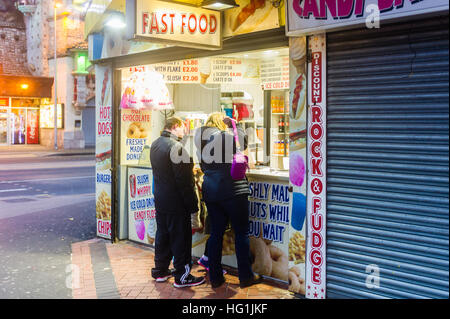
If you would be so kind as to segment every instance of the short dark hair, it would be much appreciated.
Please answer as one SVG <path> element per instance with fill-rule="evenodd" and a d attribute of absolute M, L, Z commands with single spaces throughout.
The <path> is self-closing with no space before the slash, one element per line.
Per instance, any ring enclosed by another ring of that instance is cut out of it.
<path fill-rule="evenodd" d="M 176 127 L 183 125 L 183 121 L 181 118 L 177 117 L 171 117 L 165 120 L 164 130 L 171 130 Z"/>

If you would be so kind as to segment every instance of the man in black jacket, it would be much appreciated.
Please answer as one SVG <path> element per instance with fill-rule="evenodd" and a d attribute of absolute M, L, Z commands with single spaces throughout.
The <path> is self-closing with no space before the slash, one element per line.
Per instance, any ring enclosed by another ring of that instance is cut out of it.
<path fill-rule="evenodd" d="M 198 198 L 196 194 L 193 173 L 193 163 L 180 141 L 184 135 L 184 124 L 182 120 L 176 117 L 167 119 L 161 136 L 152 143 L 150 150 L 150 158 L 153 172 L 154 184 L 154 192 L 157 228 L 155 242 L 155 266 L 152 270 L 152 276 L 158 282 L 164 282 L 172 275 L 168 268 L 172 257 L 175 270 L 173 274 L 175 278 L 174 286 L 178 288 L 200 285 L 206 280 L 202 277 L 195 277 L 190 274 L 192 262 L 191 250 L 192 246 L 191 215 L 198 212 Z"/>

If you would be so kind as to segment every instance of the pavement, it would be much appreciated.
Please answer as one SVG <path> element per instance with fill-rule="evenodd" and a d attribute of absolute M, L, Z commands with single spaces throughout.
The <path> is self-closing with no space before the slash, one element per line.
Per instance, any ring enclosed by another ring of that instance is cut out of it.
<path fill-rule="evenodd" d="M 129 241 L 121 241 L 112 245 L 111 241 L 99 238 L 76 243 L 72 243 L 72 290 L 74 299 L 242 299 L 246 300 L 253 299 L 298 299 L 295 295 L 287 290 L 287 285 L 267 280 L 259 284 L 242 289 L 240 288 L 236 270 L 227 268 L 228 273 L 224 276 L 227 282 L 220 287 L 213 289 L 208 278 L 204 284 L 198 286 L 185 288 L 177 288 L 173 286 L 174 278 L 162 283 L 157 283 L 151 276 L 151 269 L 154 265 L 154 251 L 152 247 L 134 243 Z M 195 262 L 191 272 L 194 276 L 206 276 L 206 271 Z"/>
<path fill-rule="evenodd" d="M 61 194 L 53 189 L 55 185 L 63 190 L 60 179 L 74 178 L 66 174 L 67 167 L 78 166 L 76 174 L 87 175 L 85 170 L 90 168 L 92 164 L 86 162 L 85 156 L 73 156 L 63 160 L 60 156 L 79 155 L 94 155 L 94 149 L 56 150 L 38 145 L 15 145 L 13 146 L 0 146 L 0 176 L 7 188 L 10 183 L 19 183 L 13 187 L 27 188 L 30 196 L 37 196 L 33 189 L 39 186 L 41 192 L 45 191 L 48 198 L 53 206 L 47 207 L 36 203 L 40 198 L 33 197 L 33 205 L 39 211 L 31 211 L 31 205 L 24 213 L 13 207 L 14 203 L 3 203 L 0 232 L 4 234 L 4 243 L 0 242 L 0 252 L 9 258 L 10 264 L 0 264 L 0 278 L 0 288 L 4 289 L 3 298 L 62 298 L 85 299 L 175 299 L 191 300 L 220 299 L 226 300 L 275 299 L 298 299 L 295 295 L 287 290 L 287 285 L 265 279 L 262 283 L 244 289 L 240 288 L 236 269 L 227 268 L 226 281 L 221 287 L 213 289 L 210 284 L 205 270 L 195 263 L 191 273 L 197 276 L 206 276 L 206 283 L 195 287 L 177 288 L 173 286 L 174 278 L 162 283 L 156 283 L 151 276 L 151 270 L 154 266 L 154 251 L 152 247 L 125 240 L 113 244 L 108 240 L 95 236 L 90 229 L 95 229 L 95 205 L 94 200 L 85 203 L 76 197 L 78 193 L 73 190 L 66 194 Z M 27 163 L 25 169 L 34 171 L 37 176 L 22 176 L 23 163 Z M 32 236 L 27 237 L 19 232 L 21 226 L 32 230 Z M 35 261 L 26 260 L 19 256 L 23 250 Z M 56 206 L 58 198 L 71 208 Z M 47 175 L 50 168 L 59 171 L 51 172 L 59 177 Z M 72 208 L 83 213 L 75 216 Z M 79 227 L 72 223 L 78 222 L 84 223 Z M 69 186 L 78 189 L 72 181 Z M 74 204 L 74 200 L 80 202 L 78 206 Z M 26 284 L 21 281 L 27 277 Z M 17 233 L 11 231 L 17 229 Z"/>
<path fill-rule="evenodd" d="M 60 149 L 56 150 L 53 148 L 40 145 L 9 145 L 7 146 L 0 146 L 0 158 L 7 158 L 13 155 L 15 158 L 20 157 L 34 157 L 57 156 L 63 156 L 86 155 L 95 155 L 95 147 L 90 148 L 78 149 Z"/>

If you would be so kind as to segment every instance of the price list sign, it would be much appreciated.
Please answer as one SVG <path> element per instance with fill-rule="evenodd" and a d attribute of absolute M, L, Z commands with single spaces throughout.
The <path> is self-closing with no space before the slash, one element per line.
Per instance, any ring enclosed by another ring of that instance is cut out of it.
<path fill-rule="evenodd" d="M 199 74 L 198 59 L 190 59 L 188 60 L 177 61 L 157 64 L 154 67 L 155 71 L 156 71 L 163 75 L 163 78 L 166 83 L 198 83 L 200 78 Z"/>
<path fill-rule="evenodd" d="M 289 57 L 280 57 L 261 62 L 261 83 L 264 89 L 264 90 L 285 89 L 289 89 Z"/>

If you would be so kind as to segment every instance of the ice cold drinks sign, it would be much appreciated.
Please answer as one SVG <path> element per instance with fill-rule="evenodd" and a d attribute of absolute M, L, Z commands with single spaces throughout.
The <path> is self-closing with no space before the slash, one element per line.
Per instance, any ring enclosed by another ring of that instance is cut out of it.
<path fill-rule="evenodd" d="M 221 47 L 221 16 L 219 11 L 209 10 L 168 2 L 138 0 L 136 3 L 136 36 L 142 38 L 150 38 L 157 40 L 183 43 L 187 46 L 193 46 L 197 47 L 202 46 L 207 49 L 216 49 Z"/>
<path fill-rule="evenodd" d="M 428 13 L 434 13 L 448 11 L 449 5 L 448 0 L 288 0 L 288 28 L 287 35 L 292 36 L 323 30 L 330 30 L 347 26 L 360 24 L 364 25 L 367 19 L 379 10 L 381 23 L 387 20 Z"/>

